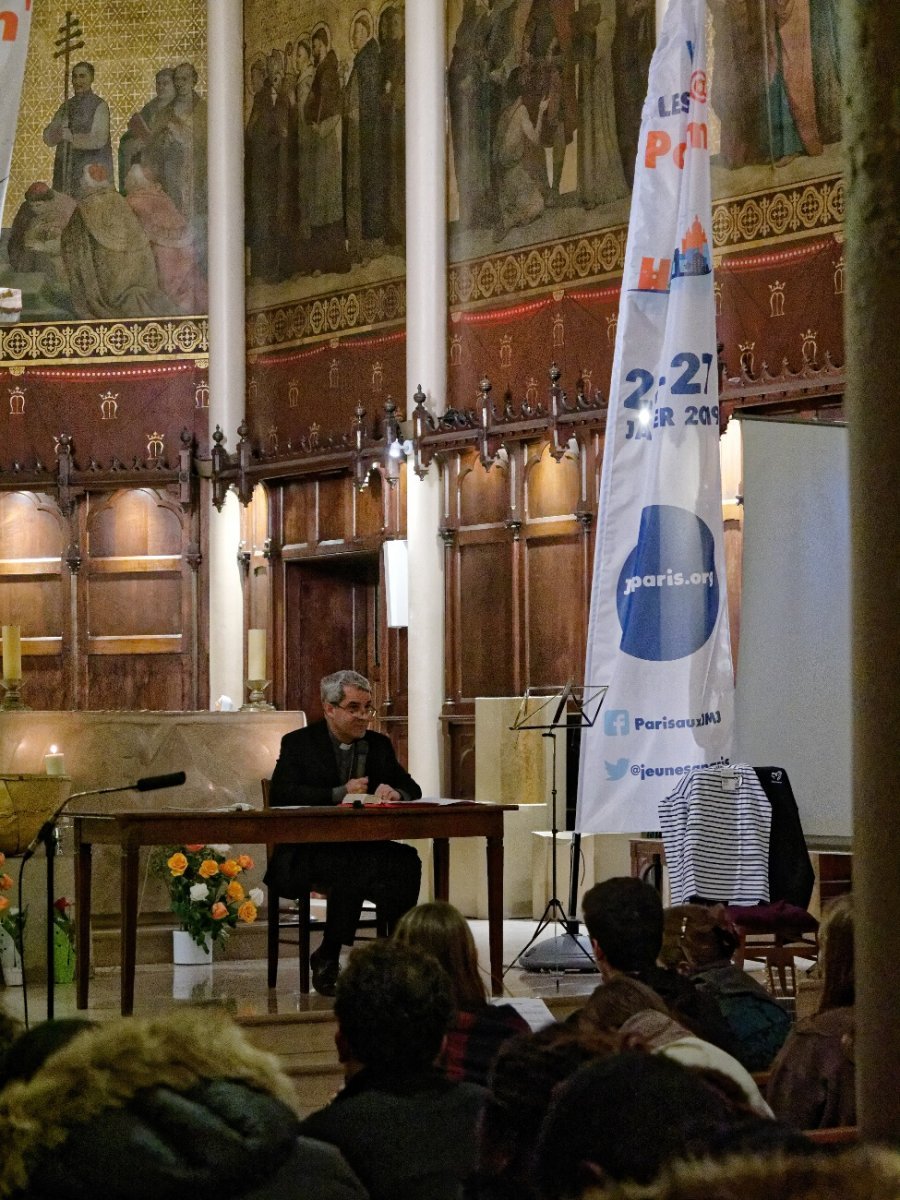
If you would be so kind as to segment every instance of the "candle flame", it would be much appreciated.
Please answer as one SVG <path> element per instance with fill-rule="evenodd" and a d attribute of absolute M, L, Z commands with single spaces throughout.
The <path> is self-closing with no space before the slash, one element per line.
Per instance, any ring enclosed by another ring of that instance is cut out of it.
<path fill-rule="evenodd" d="M 55 744 L 50 746 L 50 748 L 49 753 L 54 754 L 58 753 L 58 749 L 56 745 Z"/>

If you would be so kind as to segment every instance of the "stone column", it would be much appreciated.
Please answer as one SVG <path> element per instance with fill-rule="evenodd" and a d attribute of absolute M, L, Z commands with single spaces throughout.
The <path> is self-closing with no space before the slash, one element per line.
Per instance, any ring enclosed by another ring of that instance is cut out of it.
<path fill-rule="evenodd" d="M 437 415 L 445 406 L 447 370 L 446 359 L 447 301 L 446 259 L 445 80 L 445 18 L 443 0 L 416 0 L 406 5 L 406 104 L 407 386 L 408 398 L 420 383 L 428 399 L 428 408 Z M 443 550 L 438 531 L 441 523 L 441 490 L 437 467 L 433 465 L 424 481 L 407 468 L 407 532 L 409 548 L 409 768 L 427 796 L 441 794 L 441 747 L 440 716 L 443 698 Z"/>
<path fill-rule="evenodd" d="M 900 635 L 900 512 L 896 487 L 900 440 L 897 421 L 896 313 L 900 310 L 900 98 L 895 77 L 900 47 L 900 7 L 889 1 L 849 0 L 842 8 L 843 127 L 846 180 L 846 254 L 845 335 L 847 378 L 846 409 L 849 426 L 852 596 L 854 877 L 856 944 L 856 1046 L 858 1117 L 864 1140 L 900 1138 L 900 1014 L 895 967 L 900 957 L 900 805 L 896 788 L 900 770 Z"/>
<path fill-rule="evenodd" d="M 226 435 L 226 448 L 234 450 L 245 407 L 245 316 L 243 155 L 243 35 L 242 0 L 207 0 L 208 43 L 209 321 L 210 361 L 210 389 L 209 412 L 210 435 L 218 424 Z M 211 706 L 224 693 L 238 705 L 243 701 L 243 600 L 237 556 L 240 533 L 240 504 L 231 492 L 220 514 L 211 506 L 205 517 L 209 522 L 209 682 Z"/>

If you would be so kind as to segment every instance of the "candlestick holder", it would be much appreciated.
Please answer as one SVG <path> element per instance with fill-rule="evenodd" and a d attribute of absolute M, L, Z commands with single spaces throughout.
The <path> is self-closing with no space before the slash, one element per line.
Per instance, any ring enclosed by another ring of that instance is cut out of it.
<path fill-rule="evenodd" d="M 242 705 L 240 711 L 274 711 L 275 706 L 265 700 L 265 692 L 271 681 L 267 680 L 250 680 L 245 683 L 250 690 L 249 701 Z"/>
<path fill-rule="evenodd" d="M 0 703 L 0 711 L 31 711 L 30 707 L 21 699 L 21 692 L 23 685 L 23 679 L 4 679 L 2 681 L 2 687 L 5 693 L 3 699 Z"/>

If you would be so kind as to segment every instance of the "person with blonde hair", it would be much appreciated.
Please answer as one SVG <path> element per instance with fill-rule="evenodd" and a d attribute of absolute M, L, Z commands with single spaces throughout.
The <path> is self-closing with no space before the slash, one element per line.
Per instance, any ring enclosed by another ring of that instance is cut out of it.
<path fill-rule="evenodd" d="M 468 921 L 454 906 L 443 900 L 417 905 L 401 918 L 394 935 L 397 941 L 418 947 L 435 957 L 448 975 L 452 987 L 456 1016 L 447 1034 L 439 1063 L 449 1078 L 486 1085 L 489 1070 L 499 1048 L 507 1038 L 528 1031 L 528 1025 L 511 1004 L 493 1005 L 489 1002 L 484 980 L 479 970 L 477 951 Z"/>
<path fill-rule="evenodd" d="M 802 1129 L 827 1128 L 856 1125 L 854 1034 L 855 975 L 854 968 L 854 927 L 852 895 L 848 893 L 835 899 L 825 911 L 820 928 L 820 963 L 823 979 L 823 989 L 818 1011 L 795 1025 L 773 1066 L 767 1089 L 768 1100 L 778 1116 Z"/>

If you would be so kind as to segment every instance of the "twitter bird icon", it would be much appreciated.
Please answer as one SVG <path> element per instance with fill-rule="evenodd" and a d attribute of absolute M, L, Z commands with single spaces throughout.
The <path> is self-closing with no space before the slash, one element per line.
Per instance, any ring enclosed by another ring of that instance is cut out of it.
<path fill-rule="evenodd" d="M 604 760 L 605 767 L 607 772 L 607 779 L 613 781 L 623 778 L 628 768 L 629 762 L 628 758 L 620 758 L 615 762 L 611 762 Z"/>

